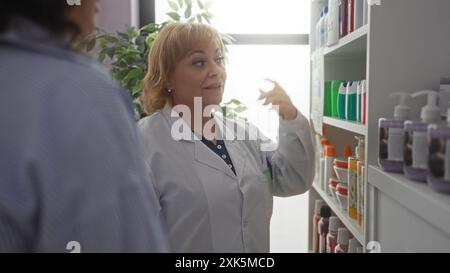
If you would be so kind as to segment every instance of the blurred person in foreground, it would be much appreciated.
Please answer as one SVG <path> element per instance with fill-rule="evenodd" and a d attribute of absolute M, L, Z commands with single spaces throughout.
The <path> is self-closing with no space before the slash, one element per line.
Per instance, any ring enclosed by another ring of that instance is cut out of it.
<path fill-rule="evenodd" d="M 107 72 L 94 61 L 75 50 L 74 41 L 94 31 L 94 18 L 98 8 L 97 0 L 82 0 L 80 5 L 70 5 L 66 0 L 20 0 L 16 1 L 4 1 L 0 10 L 0 244 L 0 252 L 68 252 L 72 247 L 81 252 L 168 252 L 167 238 L 161 227 L 159 216 L 159 206 L 143 162 L 129 95 L 112 81 Z"/>

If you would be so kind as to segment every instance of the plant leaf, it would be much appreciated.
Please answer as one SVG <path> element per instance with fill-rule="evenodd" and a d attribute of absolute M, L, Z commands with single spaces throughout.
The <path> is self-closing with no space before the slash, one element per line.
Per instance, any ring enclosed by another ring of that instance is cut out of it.
<path fill-rule="evenodd" d="M 129 40 L 129 35 L 126 33 L 122 32 L 118 32 L 118 36 L 123 39 L 128 40 Z"/>
<path fill-rule="evenodd" d="M 169 12 L 167 13 L 166 13 L 170 18 L 176 21 L 179 21 L 180 19 L 180 15 L 178 13 L 174 12 Z"/>
<path fill-rule="evenodd" d="M 196 18 L 197 16 L 197 21 L 200 23 L 202 23 L 202 19 L 201 15 L 197 15 Z"/>
<path fill-rule="evenodd" d="M 184 4 L 183 0 L 178 0 L 179 7 L 182 8 Z"/>
<path fill-rule="evenodd" d="M 197 3 L 200 9 L 203 9 L 204 7 L 203 3 L 199 0 L 197 0 Z"/>
<path fill-rule="evenodd" d="M 148 23 L 150 24 L 144 25 L 144 26 L 140 28 L 140 32 L 144 32 L 153 33 L 157 31 L 158 29 L 158 25 L 153 23 Z"/>
<path fill-rule="evenodd" d="M 185 15 L 184 13 L 186 19 L 189 19 L 187 18 L 191 17 L 192 13 L 192 7 L 190 6 L 188 6 L 185 11 Z"/>
<path fill-rule="evenodd" d="M 139 68 L 132 68 L 127 74 L 123 80 L 124 82 L 128 82 L 133 79 L 136 78 L 141 77 L 143 75 L 143 71 Z"/>
<path fill-rule="evenodd" d="M 176 2 L 172 1 L 169 0 L 168 2 L 169 6 L 173 9 L 171 10 L 178 11 L 179 8 Z"/>
<path fill-rule="evenodd" d="M 188 7 L 192 7 L 192 0 L 185 0 L 185 2 Z"/>
<path fill-rule="evenodd" d="M 94 38 L 93 38 L 87 43 L 86 50 L 89 52 L 95 47 L 96 43 L 97 40 Z"/>
<path fill-rule="evenodd" d="M 210 16 L 206 13 L 202 13 L 201 16 L 210 24 L 211 24 L 210 20 Z"/>
<path fill-rule="evenodd" d="M 140 93 L 143 89 L 143 81 L 141 80 L 139 81 L 133 86 L 131 95 L 134 97 L 136 94 Z"/>
<path fill-rule="evenodd" d="M 146 42 L 147 46 L 150 47 L 151 47 L 155 39 L 153 36 L 149 35 L 148 37 L 147 35 Z"/>

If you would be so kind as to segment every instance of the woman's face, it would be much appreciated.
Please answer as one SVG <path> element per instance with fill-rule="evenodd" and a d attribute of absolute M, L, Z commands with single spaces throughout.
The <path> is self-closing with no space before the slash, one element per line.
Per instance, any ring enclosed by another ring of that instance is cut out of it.
<path fill-rule="evenodd" d="M 222 99 L 226 77 L 226 73 L 224 65 L 224 57 L 219 47 L 215 41 L 208 44 L 196 44 L 193 48 L 187 55 L 177 63 L 174 71 L 170 76 L 168 88 L 175 90 L 172 92 L 174 105 L 182 104 L 193 107 L 194 97 L 202 97 L 202 108 L 208 105 L 218 105 Z"/>
<path fill-rule="evenodd" d="M 69 20 L 77 24 L 81 31 L 81 35 L 86 36 L 90 34 L 94 31 L 95 27 L 95 16 L 97 12 L 98 14 L 99 8 L 99 0 L 82 0 L 81 5 L 77 6 L 72 6 L 70 7 L 67 15 Z"/>

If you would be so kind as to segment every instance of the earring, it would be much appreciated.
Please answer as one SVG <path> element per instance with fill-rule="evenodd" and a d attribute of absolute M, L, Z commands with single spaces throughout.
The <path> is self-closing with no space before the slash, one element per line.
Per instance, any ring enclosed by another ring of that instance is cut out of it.
<path fill-rule="evenodd" d="M 170 93 L 174 91 L 173 89 L 167 89 L 167 92 Z"/>

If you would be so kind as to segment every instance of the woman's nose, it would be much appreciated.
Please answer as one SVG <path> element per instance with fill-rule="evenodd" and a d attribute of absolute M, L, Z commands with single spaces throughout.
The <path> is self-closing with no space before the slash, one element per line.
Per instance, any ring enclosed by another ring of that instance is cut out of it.
<path fill-rule="evenodd" d="M 215 77 L 219 76 L 220 72 L 221 74 L 222 68 L 220 65 L 214 63 L 210 68 L 210 70 L 208 74 L 209 77 Z"/>

